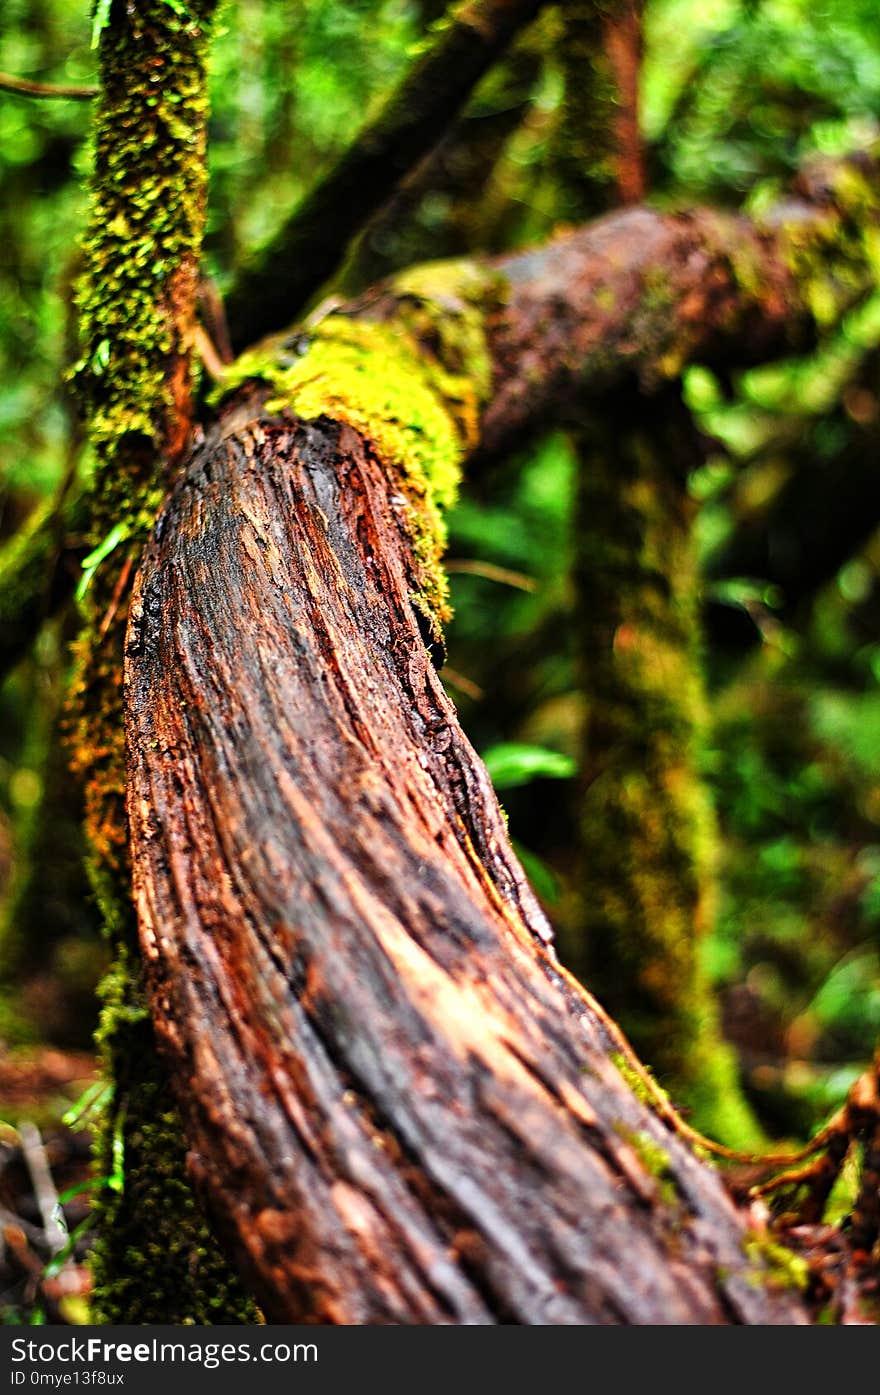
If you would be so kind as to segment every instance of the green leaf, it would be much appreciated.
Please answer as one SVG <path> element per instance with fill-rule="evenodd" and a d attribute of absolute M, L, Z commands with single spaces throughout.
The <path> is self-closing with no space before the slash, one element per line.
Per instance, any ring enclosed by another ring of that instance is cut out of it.
<path fill-rule="evenodd" d="M 112 1173 L 107 1179 L 107 1185 L 114 1191 L 120 1194 L 124 1191 L 125 1144 L 124 1135 L 124 1129 L 126 1114 L 124 1108 L 120 1113 L 115 1123 L 112 1144 Z"/>
<path fill-rule="evenodd" d="M 104 1177 L 90 1178 L 74 1185 L 62 1192 L 58 1197 L 58 1205 L 63 1206 L 73 1199 L 90 1191 L 99 1190 L 105 1187 L 110 1187 L 111 1177 Z"/>
<path fill-rule="evenodd" d="M 129 534 L 128 524 L 118 523 L 99 545 L 83 560 L 82 565 L 83 574 L 77 587 L 76 598 L 79 602 L 83 599 L 97 569 L 100 564 Z"/>
<path fill-rule="evenodd" d="M 79 1122 L 86 1120 L 93 1115 L 105 1104 L 112 1094 L 112 1086 L 101 1078 L 90 1083 L 79 1098 L 62 1116 L 62 1123 L 67 1127 L 72 1127 Z"/>
<path fill-rule="evenodd" d="M 73 1254 L 77 1242 L 87 1231 L 93 1225 L 92 1217 L 87 1217 L 70 1233 L 67 1241 L 63 1248 L 47 1263 L 42 1272 L 42 1278 L 51 1278 L 56 1276 L 64 1267 Z"/>
<path fill-rule="evenodd" d="M 554 872 L 544 860 L 513 838 L 512 845 L 533 889 L 542 901 L 549 905 L 556 905 L 560 896 L 560 884 Z"/>
<path fill-rule="evenodd" d="M 112 0 L 96 0 L 94 12 L 90 46 L 92 50 L 98 49 L 101 34 L 109 22 Z"/>
<path fill-rule="evenodd" d="M 539 746 L 516 743 L 501 743 L 484 752 L 482 757 L 496 790 L 503 790 L 524 785 L 538 778 L 567 779 L 576 773 L 576 762 L 569 756 Z"/>

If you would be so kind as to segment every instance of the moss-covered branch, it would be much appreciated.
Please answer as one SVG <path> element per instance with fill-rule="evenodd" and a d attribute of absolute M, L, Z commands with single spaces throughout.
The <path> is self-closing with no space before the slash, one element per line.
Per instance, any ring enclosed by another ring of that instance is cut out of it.
<path fill-rule="evenodd" d="M 232 365 L 227 387 L 263 378 L 276 385 L 318 378 L 309 395 L 309 415 L 320 414 L 325 373 L 333 373 L 331 415 L 350 390 L 361 400 L 360 418 L 374 409 L 397 341 L 400 355 L 399 371 L 387 381 L 426 379 L 442 408 L 470 424 L 458 431 L 455 470 L 467 454 L 500 451 L 582 402 L 583 394 L 631 377 L 650 387 L 676 379 L 689 362 L 744 366 L 804 347 L 877 285 L 879 209 L 874 156 L 866 154 L 835 162 L 816 161 L 803 173 L 791 197 L 759 218 L 706 210 L 670 214 L 640 207 L 616 212 L 534 250 L 491 259 L 431 263 L 412 269 L 328 315 L 307 330 L 278 335 Z M 344 323 L 391 325 L 374 360 L 366 331 L 345 331 Z M 345 371 L 352 354 L 351 333 L 362 336 L 354 379 Z M 472 382 L 462 417 L 462 379 Z M 345 348 L 329 349 L 332 340 L 346 340 Z"/>
<path fill-rule="evenodd" d="M 518 31 L 537 14 L 543 0 L 463 0 L 435 25 L 430 43 L 374 121 L 369 123 L 331 172 L 316 186 L 275 235 L 242 270 L 228 299 L 227 312 L 234 345 L 240 349 L 291 321 L 340 264 L 353 237 L 385 203 L 406 175 L 432 150 L 449 127 L 479 80 L 500 56 Z"/>

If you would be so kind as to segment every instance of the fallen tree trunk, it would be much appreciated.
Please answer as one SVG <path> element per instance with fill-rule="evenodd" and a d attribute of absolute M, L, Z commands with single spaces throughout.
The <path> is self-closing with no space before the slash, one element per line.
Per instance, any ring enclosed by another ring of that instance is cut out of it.
<path fill-rule="evenodd" d="M 369 445 L 348 427 L 273 419 L 255 412 L 226 437 L 209 438 L 165 514 L 137 586 L 127 644 L 130 804 L 138 909 L 157 1026 L 181 1092 L 194 1170 L 265 1311 L 272 1320 L 417 1323 L 799 1322 L 801 1305 L 761 1263 L 759 1239 L 745 1230 L 718 1178 L 635 1097 L 615 1061 L 620 1046 L 547 947 L 548 929 L 510 849 L 500 809 L 430 662 L 419 630 L 407 516 L 395 485 Z"/>
<path fill-rule="evenodd" d="M 436 506 L 450 495 L 463 456 L 502 447 L 590 389 L 634 372 L 648 382 L 675 376 L 691 357 L 744 362 L 797 342 L 873 285 L 870 184 L 856 166 L 839 167 L 761 227 L 735 216 L 627 211 L 527 255 L 410 273 L 357 305 L 243 358 L 230 381 L 243 389 L 207 436 L 160 518 L 134 591 L 126 650 L 128 808 L 138 915 L 156 1026 L 177 1083 L 192 1159 L 217 1222 L 270 1319 L 350 1323 L 806 1322 L 778 1251 L 734 1209 L 718 1177 L 639 1099 L 618 1033 L 553 956 L 548 928 L 509 846 L 502 813 L 429 660 L 443 608 Z"/>

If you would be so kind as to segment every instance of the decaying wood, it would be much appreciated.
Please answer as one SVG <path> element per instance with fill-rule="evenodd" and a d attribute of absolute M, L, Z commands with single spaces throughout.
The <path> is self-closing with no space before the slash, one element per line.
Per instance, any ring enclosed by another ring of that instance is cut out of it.
<path fill-rule="evenodd" d="M 195 1175 L 269 1318 L 341 1323 L 806 1322 L 799 1298 L 760 1263 L 761 1246 L 711 1170 L 638 1099 L 619 1068 L 619 1041 L 590 998 L 555 961 L 545 920 L 512 853 L 496 798 L 433 669 L 413 595 L 420 587 L 399 476 L 351 426 L 268 413 L 266 391 L 233 402 L 198 451 L 160 518 L 135 588 L 127 639 L 126 694 L 130 828 L 139 923 L 157 1029 L 180 1092 Z M 843 310 L 875 282 L 868 237 L 852 236 L 856 221 L 875 219 L 857 161 L 846 178 L 818 167 L 789 201 L 760 224 L 734 215 L 629 210 L 492 265 L 501 292 L 480 308 L 493 381 L 478 424 L 479 448 L 492 453 L 625 374 L 649 384 L 677 375 L 688 360 L 744 363 L 809 341 L 817 302 Z M 388 286 L 340 313 L 394 323 L 413 290 Z M 443 274 L 433 303 L 454 317 L 463 308 Z"/>
<path fill-rule="evenodd" d="M 500 808 L 429 659 L 410 596 L 414 582 L 404 502 L 368 443 L 346 426 L 270 416 L 252 399 L 209 436 L 164 512 L 135 588 L 126 664 L 131 827 L 137 904 L 158 1032 L 179 1088 L 195 1169 L 216 1217 L 270 1320 L 342 1323 L 798 1323 L 806 1320 L 798 1298 L 764 1272 L 720 1180 L 632 1094 L 613 1059 L 617 1049 L 584 991 L 561 969 L 549 947 L 547 926 L 510 848 Z"/>

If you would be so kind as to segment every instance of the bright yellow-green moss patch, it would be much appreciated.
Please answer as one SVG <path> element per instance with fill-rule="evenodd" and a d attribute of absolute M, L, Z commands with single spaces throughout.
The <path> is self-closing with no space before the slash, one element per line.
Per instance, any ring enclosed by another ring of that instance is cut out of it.
<path fill-rule="evenodd" d="M 491 386 L 491 365 L 484 326 L 485 308 L 501 294 L 498 279 L 467 263 L 449 262 L 418 269 L 396 278 L 381 318 L 332 312 L 305 336 L 275 338 L 240 356 L 222 387 L 223 396 L 247 380 L 267 381 L 275 395 L 266 403 L 269 410 L 288 409 L 305 421 L 324 417 L 350 425 L 372 444 L 385 463 L 399 473 L 401 486 L 410 504 L 415 555 L 423 574 L 418 602 L 437 623 L 447 616 L 446 584 L 438 563 L 446 540 L 442 512 L 455 501 L 464 456 L 477 444 L 480 416 Z"/>
<path fill-rule="evenodd" d="M 792 221 L 782 227 L 783 255 L 798 284 L 803 299 L 820 329 L 836 323 L 844 312 L 865 294 L 880 272 L 880 231 L 877 226 L 879 200 L 875 181 L 871 172 L 855 159 L 845 162 L 825 162 L 813 176 L 827 188 L 828 205 L 825 214 L 812 226 Z"/>
<path fill-rule="evenodd" d="M 647 1067 L 644 1067 L 645 1074 L 651 1082 L 649 1086 L 623 1052 L 611 1053 L 610 1059 L 624 1079 L 632 1092 L 641 1102 L 651 1107 L 655 1107 L 659 1099 L 668 1100 L 667 1094 L 654 1079 Z"/>
<path fill-rule="evenodd" d="M 805 1290 L 809 1284 L 810 1270 L 806 1259 L 764 1232 L 752 1230 L 747 1233 L 743 1241 L 743 1250 L 747 1258 L 754 1266 L 749 1275 L 750 1281 L 757 1285 L 762 1284 L 772 1287 Z"/>
<path fill-rule="evenodd" d="M 438 506 L 447 507 L 454 501 L 460 475 L 460 463 L 466 442 L 448 402 L 451 395 L 465 410 L 475 411 L 474 393 L 463 379 L 453 377 L 437 367 L 428 375 L 410 336 L 398 327 L 333 316 L 324 323 L 305 356 L 290 368 L 271 367 L 271 380 L 280 400 L 267 406 L 288 406 L 306 421 L 325 415 L 345 422 L 373 441 L 385 459 L 403 468 L 411 489 Z"/>

